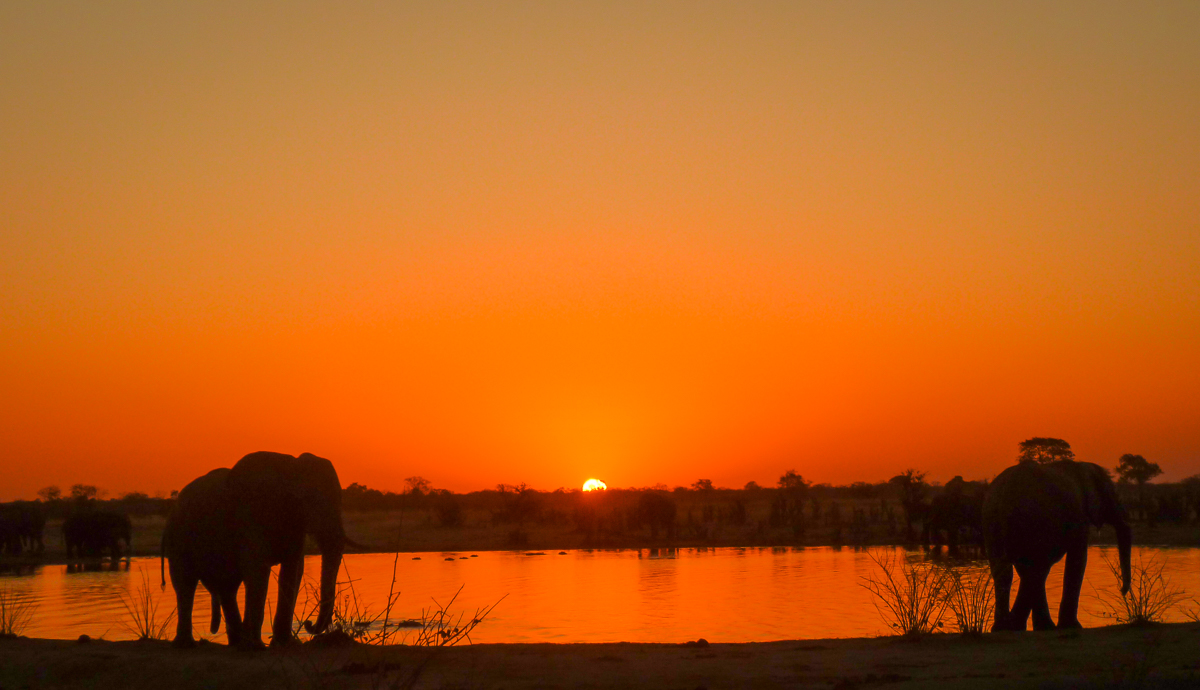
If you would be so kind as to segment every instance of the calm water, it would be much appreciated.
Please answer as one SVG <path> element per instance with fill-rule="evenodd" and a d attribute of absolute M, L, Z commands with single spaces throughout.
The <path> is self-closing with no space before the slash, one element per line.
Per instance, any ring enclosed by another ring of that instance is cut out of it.
<path fill-rule="evenodd" d="M 876 568 L 866 553 L 848 548 L 744 548 L 546 552 L 542 555 L 502 552 L 401 554 L 396 570 L 400 596 L 393 616 L 416 618 L 435 600 L 445 603 L 460 586 L 465 586 L 454 608 L 469 614 L 508 595 L 473 635 L 474 642 L 680 642 L 703 637 L 711 641 L 729 642 L 876 635 L 886 632 L 868 593 L 859 583 Z M 135 559 L 114 571 L 80 572 L 63 565 L 42 566 L 28 573 L 0 575 L 0 587 L 38 606 L 26 636 L 73 639 L 81 634 L 128 640 L 132 635 L 121 623 L 128 618 L 120 594 L 138 589 L 146 575 L 165 615 L 175 608 L 172 588 L 159 589 L 159 559 Z M 393 568 L 393 554 L 348 555 L 341 579 L 352 581 L 358 601 L 375 609 L 386 601 Z M 1135 549 L 1134 559 L 1155 555 L 1168 559 L 1171 582 L 1194 596 L 1200 594 L 1200 549 Z M 1105 624 L 1093 593 L 1096 589 L 1115 585 L 1102 560 L 1102 547 L 1092 547 L 1079 618 L 1086 627 Z M 197 594 L 195 624 L 198 635 L 207 636 L 208 598 L 202 587 Z M 1051 574 L 1050 608 L 1056 615 L 1063 563 Z M 319 556 L 307 561 L 306 574 L 314 578 L 319 572 Z M 1115 559 L 1115 549 L 1105 548 Z"/>

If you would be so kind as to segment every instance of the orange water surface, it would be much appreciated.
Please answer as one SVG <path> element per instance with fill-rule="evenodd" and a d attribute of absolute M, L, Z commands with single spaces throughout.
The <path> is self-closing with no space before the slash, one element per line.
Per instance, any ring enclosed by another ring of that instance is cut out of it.
<path fill-rule="evenodd" d="M 452 608 L 470 618 L 478 608 L 501 602 L 472 635 L 472 642 L 682 642 L 703 637 L 716 643 L 880 635 L 889 632 L 862 582 L 877 569 L 867 552 L 852 548 L 750 548 L 517 552 L 358 554 L 345 557 L 341 599 L 376 612 L 387 601 L 394 565 L 399 595 L 391 619 L 420 618 L 423 609 L 446 603 L 462 588 Z M 133 638 L 121 598 L 149 581 L 163 617 L 175 608 L 172 587 L 160 587 L 158 558 L 138 558 L 112 569 L 77 572 L 75 567 L 49 564 L 21 574 L 0 575 L 0 588 L 37 606 L 26 636 L 72 639 L 82 634 L 116 640 Z M 1200 548 L 1135 548 L 1134 559 L 1166 558 L 1170 583 L 1194 596 L 1200 592 Z M 1112 547 L 1092 547 L 1079 618 L 1088 627 L 1107 624 L 1095 593 L 1116 586 L 1102 559 L 1116 556 Z M 194 626 L 198 636 L 207 637 L 208 598 L 201 587 L 196 600 Z M 1049 592 L 1051 611 L 1056 614 L 1062 574 L 1062 562 L 1051 573 Z M 310 579 L 319 573 L 319 556 L 307 561 L 306 574 Z M 1183 613 L 1174 610 L 1167 619 L 1180 621 Z M 215 639 L 224 643 L 223 629 Z"/>

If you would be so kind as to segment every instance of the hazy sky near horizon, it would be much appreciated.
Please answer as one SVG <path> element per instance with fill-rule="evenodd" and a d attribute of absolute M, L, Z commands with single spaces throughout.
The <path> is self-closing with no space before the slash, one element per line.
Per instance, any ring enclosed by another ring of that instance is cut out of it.
<path fill-rule="evenodd" d="M 521 481 L 546 490 L 598 477 L 614 485 L 771 482 L 790 467 L 816 482 L 880 481 L 911 465 L 939 479 L 992 476 L 1014 460 L 1017 442 L 1032 436 L 1065 437 L 1081 457 L 1112 467 L 1122 452 L 1142 453 L 1176 479 L 1200 470 L 1200 2 L 1144 3 L 779 2 L 405 3 L 5 3 L 0 6 L 0 389 L 0 499 L 29 496 L 46 484 L 94 483 L 112 491 L 173 489 L 250 451 L 312 452 L 333 459 L 343 481 L 397 489 L 410 474 L 459 491 Z"/>

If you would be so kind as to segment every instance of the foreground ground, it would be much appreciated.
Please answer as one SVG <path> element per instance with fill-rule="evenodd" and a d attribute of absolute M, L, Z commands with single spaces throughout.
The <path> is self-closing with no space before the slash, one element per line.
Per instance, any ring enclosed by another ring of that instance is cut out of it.
<path fill-rule="evenodd" d="M 1109 627 L 1074 632 L 1006 633 L 969 639 L 943 634 L 914 642 L 890 638 L 698 645 L 662 644 L 504 644 L 465 646 L 432 651 L 426 648 L 309 645 L 250 654 L 209 643 L 193 650 L 177 651 L 164 642 L 87 642 L 16 639 L 0 640 L 0 687 L 4 689 L 65 687 L 118 688 L 399 688 L 420 667 L 415 687 L 435 689 L 610 688 L 890 688 L 1113 687 L 1192 688 L 1200 686 L 1200 624 L 1174 624 L 1147 628 Z"/>

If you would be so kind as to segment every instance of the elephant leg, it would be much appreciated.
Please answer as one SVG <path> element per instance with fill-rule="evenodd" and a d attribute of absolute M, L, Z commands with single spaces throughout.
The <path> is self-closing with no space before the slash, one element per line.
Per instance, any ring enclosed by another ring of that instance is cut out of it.
<path fill-rule="evenodd" d="M 1078 605 L 1087 562 L 1087 545 L 1085 539 L 1082 544 L 1077 544 L 1068 551 L 1065 566 L 1062 595 L 1059 609 L 1058 628 L 1081 628 L 1082 626 L 1078 620 Z"/>
<path fill-rule="evenodd" d="M 294 637 L 292 625 L 299 589 L 303 579 L 304 561 L 303 553 L 299 553 L 281 563 L 278 590 L 278 599 L 273 628 L 272 645 L 286 644 L 293 641 Z"/>
<path fill-rule="evenodd" d="M 238 607 L 237 596 L 238 587 L 236 585 L 230 588 L 223 589 L 220 594 L 222 610 L 224 617 L 229 646 L 236 646 L 241 642 L 242 620 Z"/>
<path fill-rule="evenodd" d="M 1032 568 L 1016 566 L 1017 573 L 1020 578 L 1018 590 L 1009 618 L 1009 630 L 1026 631 L 1029 617 L 1034 605 L 1036 584 Z"/>
<path fill-rule="evenodd" d="M 183 648 L 191 647 L 195 645 L 192 628 L 192 617 L 195 591 L 200 579 L 188 573 L 184 573 L 173 565 L 170 570 L 171 582 L 176 595 L 177 603 L 177 630 L 172 646 Z"/>
<path fill-rule="evenodd" d="M 1054 622 L 1050 616 L 1045 585 L 1049 572 L 1049 566 L 1039 567 L 1033 570 L 1030 583 L 1032 586 L 1030 603 L 1032 607 L 1033 628 L 1035 631 L 1050 630 L 1055 628 Z M 1025 587 L 1025 581 L 1022 577 L 1022 591 Z"/>
<path fill-rule="evenodd" d="M 995 610 L 992 631 L 996 631 L 1012 629 L 1009 609 L 1011 588 L 1013 579 L 1013 568 L 1010 562 L 1004 561 L 996 561 L 991 564 L 991 571 L 994 583 Z"/>
<path fill-rule="evenodd" d="M 261 630 L 263 622 L 270 578 L 270 565 L 256 564 L 250 568 L 243 567 L 245 590 L 245 610 L 241 630 L 240 644 L 243 648 L 260 649 L 264 647 L 261 637 Z"/>

